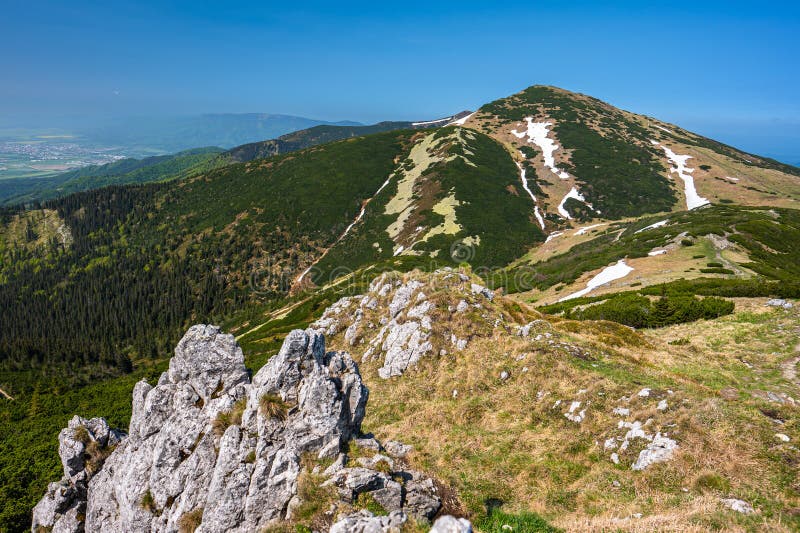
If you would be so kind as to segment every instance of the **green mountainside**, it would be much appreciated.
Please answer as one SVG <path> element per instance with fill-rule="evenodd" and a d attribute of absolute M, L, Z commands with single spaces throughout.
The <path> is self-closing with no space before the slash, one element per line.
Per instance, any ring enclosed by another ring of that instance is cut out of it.
<path fill-rule="evenodd" d="M 227 164 L 220 156 L 224 150 L 214 147 L 187 150 L 173 155 L 157 156 L 140 159 L 128 158 L 104 165 L 84 167 L 46 178 L 14 179 L 0 182 L 0 204 L 8 205 L 46 200 L 78 192 L 114 185 L 135 184 L 178 179 Z"/>
<path fill-rule="evenodd" d="M 534 305 L 564 321 L 590 345 L 588 320 L 603 319 L 644 328 L 675 326 L 732 314 L 731 297 L 800 297 L 797 243 L 800 239 L 800 169 L 747 154 L 662 122 L 619 110 L 598 100 L 550 87 L 536 87 L 433 124 L 386 122 L 370 126 L 319 126 L 225 151 L 209 148 L 73 171 L 38 189 L 15 190 L 6 202 L 37 201 L 36 206 L 0 209 L 0 388 L 15 400 L 0 400 L 0 450 L 7 459 L 0 462 L 0 530 L 20 531 L 28 527 L 31 507 L 58 469 L 53 442 L 68 413 L 111 416 L 115 424 L 125 425 L 134 378 L 156 376 L 183 331 L 193 323 L 217 323 L 236 332 L 251 366 L 258 368 L 273 354 L 287 330 L 309 324 L 342 295 L 360 294 L 381 271 L 432 271 L 443 266 L 460 267 L 491 288 L 512 296 L 503 302 L 505 315 L 528 317 Z M 685 186 L 664 148 L 688 157 L 697 191 L 709 204 L 687 211 Z M 569 176 L 563 179 L 548 164 L 546 149 L 521 135 L 527 120 L 546 125 L 555 167 Z M 588 285 L 601 271 L 623 261 L 632 272 L 596 288 Z M 376 418 L 389 424 L 397 422 L 386 405 Z M 557 464 L 564 479 L 573 479 L 572 466 Z M 570 507 L 553 493 L 553 505 L 566 513 Z M 470 506 L 475 507 L 480 491 L 469 489 Z M 585 288 L 592 289 L 571 300 L 558 301 Z M 487 425 L 505 423 L 482 414 Z M 673 377 L 658 376 L 664 388 Z"/>
<path fill-rule="evenodd" d="M 292 132 L 273 139 L 241 145 L 227 150 L 215 147 L 197 148 L 182 151 L 172 155 L 154 156 L 141 159 L 129 158 L 103 165 L 92 165 L 44 178 L 23 178 L 0 181 L 0 205 L 9 205 L 47 200 L 77 192 L 113 185 L 135 184 L 180 179 L 235 163 L 260 159 L 300 150 L 334 141 L 388 131 L 433 127 L 465 115 L 466 111 L 445 119 L 416 124 L 411 122 L 384 122 L 367 126 L 347 124 L 324 124 Z"/>

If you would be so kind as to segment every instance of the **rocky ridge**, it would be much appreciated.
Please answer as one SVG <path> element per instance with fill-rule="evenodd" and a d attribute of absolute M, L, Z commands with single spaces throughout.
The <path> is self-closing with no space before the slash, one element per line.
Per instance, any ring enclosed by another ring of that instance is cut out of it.
<path fill-rule="evenodd" d="M 64 478 L 52 484 L 34 510 L 32 530 L 69 531 L 258 531 L 289 522 L 305 511 L 304 485 L 318 483 L 328 500 L 324 509 L 314 517 L 314 530 L 379 532 L 394 531 L 409 520 L 423 523 L 434 518 L 442 506 L 434 480 L 422 473 L 404 468 L 403 458 L 411 448 L 399 442 L 380 443 L 370 436 L 359 436 L 368 396 L 355 361 L 345 352 L 325 352 L 325 336 L 313 330 L 292 330 L 279 352 L 251 378 L 236 340 L 213 326 L 199 325 L 191 327 L 176 348 L 168 369 L 154 387 L 143 380 L 135 386 L 129 435 L 110 428 L 103 419 L 73 418 L 59 436 L 59 452 L 64 468 Z M 433 531 L 471 531 L 469 524 L 446 517 L 435 522 Z M 380 517 L 358 506 L 364 501 L 374 502 L 388 514 Z"/>
<path fill-rule="evenodd" d="M 490 336 L 495 327 L 506 327 L 510 317 L 496 306 L 491 305 L 494 299 L 494 292 L 475 282 L 465 273 L 446 267 L 426 278 L 411 276 L 404 278 L 395 273 L 385 273 L 374 279 L 364 295 L 342 298 L 327 309 L 311 328 L 329 336 L 334 336 L 343 332 L 344 341 L 357 352 L 361 352 L 361 362 L 378 361 L 383 364 L 377 372 L 383 380 L 402 375 L 407 369 L 414 366 L 424 357 L 463 351 L 472 339 L 479 336 Z M 443 315 L 456 317 L 463 320 L 439 320 Z"/>

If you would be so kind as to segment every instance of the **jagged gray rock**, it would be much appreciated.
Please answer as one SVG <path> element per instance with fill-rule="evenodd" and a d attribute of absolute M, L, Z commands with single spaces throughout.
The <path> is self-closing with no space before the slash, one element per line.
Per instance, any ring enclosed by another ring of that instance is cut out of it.
<path fill-rule="evenodd" d="M 386 516 L 375 516 L 373 513 L 363 510 L 347 516 L 334 524 L 330 529 L 330 533 L 378 533 L 399 532 L 401 527 L 407 520 L 407 516 L 401 511 L 395 511 Z"/>
<path fill-rule="evenodd" d="M 363 513 L 349 516 L 337 526 L 339 531 L 389 531 L 402 525 L 408 514 L 430 520 L 442 505 L 432 480 L 420 473 L 397 470 L 395 458 L 372 435 L 356 439 L 357 447 L 371 455 L 349 465 L 345 444 L 359 435 L 368 395 L 355 363 L 347 353 L 325 351 L 324 335 L 312 330 L 294 330 L 287 336 L 281 349 L 250 381 L 242 352 L 232 336 L 221 333 L 218 327 L 201 325 L 190 328 L 177 347 L 168 369 L 154 387 L 143 380 L 135 386 L 129 436 L 110 428 L 104 420 L 73 418 L 58 439 L 65 476 L 60 482 L 52 483 L 34 511 L 33 526 L 62 531 L 178 531 L 185 515 L 203 515 L 196 532 L 257 531 L 288 518 L 302 502 L 298 490 L 302 456 L 336 459 L 323 473 L 338 490 L 344 510 L 365 491 L 391 514 L 387 517 L 370 517 Z M 393 441 L 390 448 L 406 452 L 406 445 Z"/>
<path fill-rule="evenodd" d="M 59 434 L 59 454 L 64 471 L 64 476 L 60 482 L 50 483 L 44 497 L 34 508 L 32 519 L 32 530 L 47 529 L 54 531 L 75 531 L 82 530 L 83 525 L 79 517 L 84 515 L 86 508 L 87 483 L 100 465 L 104 457 L 120 443 L 125 436 L 123 432 L 111 428 L 103 418 L 85 419 L 75 415 Z"/>
<path fill-rule="evenodd" d="M 641 451 L 636 461 L 631 468 L 634 470 L 643 470 L 651 465 L 655 463 L 662 462 L 669 460 L 678 446 L 676 441 L 657 433 L 656 435 L 646 448 Z"/>

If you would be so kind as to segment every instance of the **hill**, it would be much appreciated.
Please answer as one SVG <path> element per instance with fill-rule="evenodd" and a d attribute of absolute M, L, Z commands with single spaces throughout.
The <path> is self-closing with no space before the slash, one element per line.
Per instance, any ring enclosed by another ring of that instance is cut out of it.
<path fill-rule="evenodd" d="M 656 517 L 638 528 L 751 527 L 755 518 L 733 517 L 719 507 L 719 496 L 748 499 L 771 525 L 790 523 L 797 496 L 784 469 L 768 455 L 791 453 L 788 448 L 774 451 L 763 408 L 783 422 L 780 433 L 795 439 L 791 381 L 777 376 L 795 348 L 778 332 L 794 331 L 793 311 L 762 312 L 767 298 L 797 298 L 800 170 L 733 149 L 663 122 L 619 110 L 588 96 L 538 86 L 481 107 L 477 112 L 424 123 L 318 127 L 217 155 L 175 180 L 93 189 L 46 201 L 35 208 L 0 211 L 0 387 L 16 400 L 2 405 L 3 438 L 21 423 L 31 433 L 7 440 L 6 456 L 19 459 L 2 471 L 7 507 L 0 528 L 25 528 L 33 501 L 41 497 L 46 479 L 57 479 L 57 457 L 36 447 L 65 425 L 55 414 L 110 415 L 116 425 L 126 425 L 132 376 L 156 376 L 179 337 L 193 323 L 218 323 L 235 332 L 253 369 L 265 364 L 290 329 L 314 322 L 342 296 L 366 293 L 382 271 L 415 272 L 442 315 L 431 316 L 434 338 L 423 352 L 398 352 L 388 358 L 420 365 L 406 385 L 428 391 L 416 400 L 400 397 L 379 379 L 395 367 L 364 352 L 374 338 L 365 324 L 381 322 L 374 309 L 360 310 L 369 320 L 352 328 L 366 344 L 349 344 L 342 331 L 328 332 L 334 347 L 350 350 L 362 364 L 368 385 L 378 393 L 366 428 L 385 438 L 408 433 L 414 446 L 425 450 L 416 465 L 448 481 L 463 512 L 482 521 L 481 498 L 503 499 L 516 518 L 534 512 L 565 528 L 634 529 L 639 525 L 613 520 L 622 512 Z M 657 424 L 640 445 L 675 422 L 684 433 L 674 439 L 689 459 L 642 476 L 626 472 L 637 457 L 614 451 L 627 461 L 623 477 L 593 442 L 623 436 L 609 433 L 617 421 L 601 399 L 638 394 L 636 387 L 679 393 L 693 406 L 666 417 L 645 401 L 630 422 Z M 698 452 L 702 443 L 734 434 L 703 431 L 691 420 L 711 418 L 727 388 L 748 391 L 726 410 L 732 432 L 758 431 L 752 448 L 712 448 L 724 457 L 741 454 L 753 460 L 747 475 L 763 470 L 762 489 Z M 511 382 L 508 398 L 530 397 L 531 382 L 498 380 L 503 370 L 515 377 L 525 365 L 538 390 L 555 391 L 565 407 L 590 393 L 599 425 L 573 426 L 563 409 L 550 413 L 545 403 L 505 404 L 488 394 Z M 497 298 L 486 303 L 475 294 L 464 300 L 482 305 L 456 316 L 460 302 L 436 284 L 455 271 L 425 274 L 452 267 Z M 450 442 L 463 437 L 465 444 L 444 451 L 426 421 L 415 434 L 412 420 L 390 406 L 409 405 L 438 423 Z M 512 453 L 510 442 L 537 442 L 540 428 L 543 454 L 526 461 Z M 538 340 L 516 338 L 516 329 L 540 318 L 550 325 Z M 431 414 L 440 411 L 489 429 L 487 433 L 441 421 Z M 739 354 L 760 369 L 749 374 L 727 352 Z M 511 355 L 542 354 L 536 365 L 517 363 Z M 452 348 L 468 336 L 474 341 L 458 358 Z M 687 475 L 691 464 L 710 471 L 708 479 Z M 581 444 L 566 450 L 556 429 L 566 434 Z M 412 335 L 413 315 L 394 324 Z M 455 388 L 466 402 L 446 403 Z M 516 469 L 541 475 L 511 479 Z M 461 375 L 471 386 L 468 397 L 458 384 Z M 407 387 L 391 379 L 385 382 L 410 395 Z M 614 479 L 622 492 L 605 494 Z M 718 327 L 721 336 L 697 342 Z M 745 355 L 750 349 L 760 354 L 754 364 Z"/>

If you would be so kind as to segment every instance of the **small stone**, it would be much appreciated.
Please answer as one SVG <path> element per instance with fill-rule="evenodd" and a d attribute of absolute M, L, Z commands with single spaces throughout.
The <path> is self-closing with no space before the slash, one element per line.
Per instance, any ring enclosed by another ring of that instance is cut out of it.
<path fill-rule="evenodd" d="M 499 376 L 501 380 L 505 381 L 506 380 L 510 377 L 509 373 L 506 371 L 502 371 Z"/>
<path fill-rule="evenodd" d="M 745 501 L 739 499 L 731 498 L 727 498 L 725 499 L 721 499 L 721 503 L 727 508 L 745 515 L 753 514 L 755 511 L 752 506 L 752 505 Z"/>
<path fill-rule="evenodd" d="M 664 399 L 660 401 L 659 402 L 657 406 L 657 410 L 664 411 L 668 408 L 668 404 L 666 400 Z"/>
<path fill-rule="evenodd" d="M 353 439 L 353 443 L 359 448 L 372 450 L 377 452 L 381 451 L 382 448 L 379 442 L 373 437 L 369 436 L 370 437 L 359 438 Z"/>
<path fill-rule="evenodd" d="M 640 453 L 636 461 L 632 466 L 632 470 L 643 470 L 652 464 L 669 460 L 678 446 L 676 441 L 657 433 L 650 444 L 644 449 Z"/>
<path fill-rule="evenodd" d="M 727 400 L 738 400 L 738 390 L 732 387 L 727 387 L 720 390 L 719 393 L 721 397 Z"/>
<path fill-rule="evenodd" d="M 651 391 L 652 390 L 648 388 L 644 388 L 640 391 L 639 391 L 637 395 L 641 398 L 646 398 L 650 396 Z"/>
<path fill-rule="evenodd" d="M 783 442 L 788 442 L 790 441 L 790 437 L 788 435 L 781 433 L 777 433 L 776 432 L 775 437 Z"/>
<path fill-rule="evenodd" d="M 388 453 L 395 457 L 403 458 L 407 455 L 413 450 L 412 446 L 393 440 L 389 440 L 383 445 Z"/>

